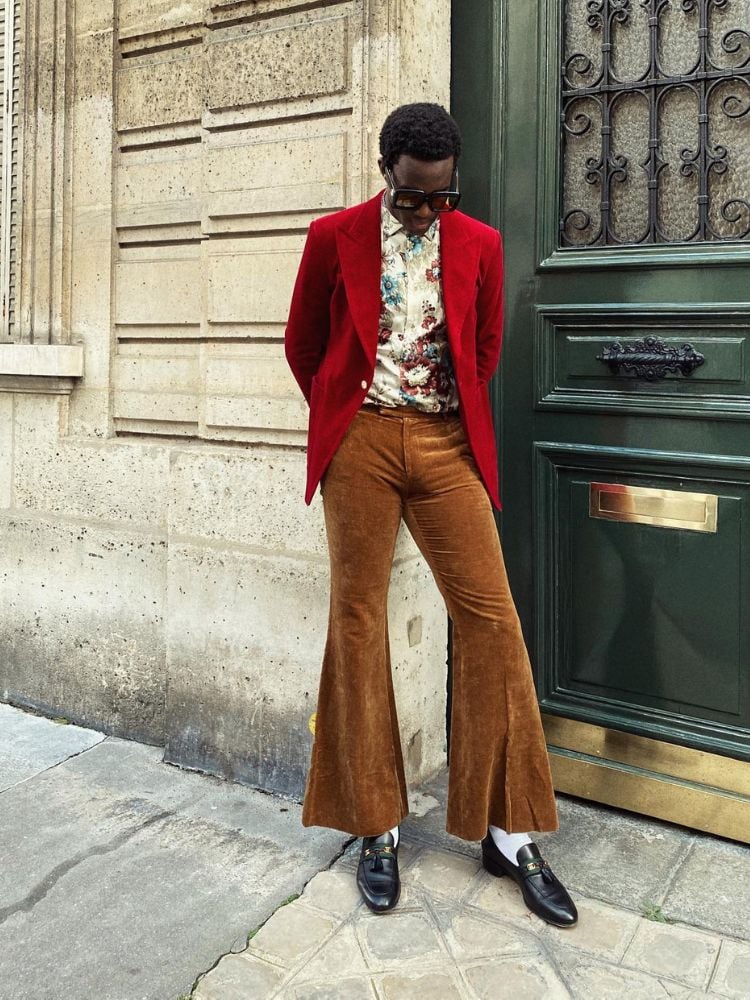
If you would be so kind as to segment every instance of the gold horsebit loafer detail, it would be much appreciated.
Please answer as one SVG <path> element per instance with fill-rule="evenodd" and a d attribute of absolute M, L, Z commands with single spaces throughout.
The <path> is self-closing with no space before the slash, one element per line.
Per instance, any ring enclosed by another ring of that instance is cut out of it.
<path fill-rule="evenodd" d="M 518 866 L 521 874 L 525 879 L 531 875 L 541 873 L 546 881 L 551 883 L 553 880 L 550 866 L 545 858 L 538 857 L 532 859 L 524 864 Z"/>
<path fill-rule="evenodd" d="M 393 857 L 395 854 L 393 847 L 382 845 L 366 848 L 361 856 L 366 859 L 373 855 L 373 865 L 370 871 L 383 870 L 382 855 L 385 854 Z"/>

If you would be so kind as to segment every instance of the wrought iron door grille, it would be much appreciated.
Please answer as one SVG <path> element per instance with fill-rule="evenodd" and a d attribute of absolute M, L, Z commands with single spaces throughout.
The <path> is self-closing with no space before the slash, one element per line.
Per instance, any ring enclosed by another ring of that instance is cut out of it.
<path fill-rule="evenodd" d="M 750 232 L 750 0 L 565 0 L 563 39 L 561 129 L 563 178 L 560 238 L 562 247 L 583 247 L 749 240 Z"/>

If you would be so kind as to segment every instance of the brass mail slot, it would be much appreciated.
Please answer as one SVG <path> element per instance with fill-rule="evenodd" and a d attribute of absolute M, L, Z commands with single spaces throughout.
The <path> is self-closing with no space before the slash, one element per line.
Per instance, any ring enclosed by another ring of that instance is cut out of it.
<path fill-rule="evenodd" d="M 590 517 L 711 533 L 717 532 L 718 495 L 636 487 L 620 484 L 591 482 L 590 487 Z"/>

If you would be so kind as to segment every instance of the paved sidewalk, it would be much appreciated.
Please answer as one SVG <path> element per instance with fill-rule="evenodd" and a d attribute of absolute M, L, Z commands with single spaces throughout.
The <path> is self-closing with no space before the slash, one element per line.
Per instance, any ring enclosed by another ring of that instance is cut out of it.
<path fill-rule="evenodd" d="M 336 858 L 349 838 L 331 830 L 302 830 L 299 805 L 236 784 L 162 763 L 163 749 L 107 736 L 92 730 L 53 721 L 0 704 L 0 1000 L 172 1000 L 189 993 L 197 977 L 223 953 L 246 945 L 248 933 Z"/>
<path fill-rule="evenodd" d="M 360 845 L 356 840 L 330 869 L 313 876 L 300 896 L 274 913 L 253 935 L 246 950 L 222 958 L 196 985 L 194 1000 L 436 1000 L 467 998 L 521 1000 L 703 998 L 750 999 L 750 852 L 745 846 L 560 795 L 561 831 L 536 838 L 554 869 L 571 890 L 580 914 L 575 928 L 555 929 L 528 911 L 513 880 L 492 878 L 479 865 L 479 848 L 443 833 L 445 773 L 416 797 L 417 808 L 426 813 L 404 824 L 399 857 L 402 873 L 402 898 L 394 911 L 373 915 L 360 900 L 354 880 Z"/>
<path fill-rule="evenodd" d="M 354 878 L 361 843 L 339 832 L 300 826 L 300 804 L 162 763 L 162 750 L 45 719 L 0 704 L 0 1000 L 345 1000 L 452 1000 L 455 996 L 504 1000 L 715 998 L 750 1000 L 750 852 L 746 846 L 561 795 L 558 799 L 562 829 L 535 838 L 579 905 L 580 921 L 573 929 L 554 929 L 528 912 L 513 881 L 492 878 L 479 867 L 479 845 L 458 840 L 444 832 L 446 773 L 410 796 L 412 814 L 401 830 L 402 899 L 395 911 L 375 916 L 360 901 Z"/>

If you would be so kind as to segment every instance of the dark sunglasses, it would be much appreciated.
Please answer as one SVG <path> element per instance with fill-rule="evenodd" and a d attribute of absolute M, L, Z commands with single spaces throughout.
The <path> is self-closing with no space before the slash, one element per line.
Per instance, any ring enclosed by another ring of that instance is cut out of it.
<path fill-rule="evenodd" d="M 421 189 L 403 188 L 397 187 L 390 169 L 386 167 L 385 172 L 390 187 L 392 203 L 395 208 L 409 211 L 419 209 L 426 201 L 431 210 L 437 213 L 454 211 L 457 207 L 461 197 L 458 187 L 458 170 L 454 168 L 451 182 L 454 187 L 450 190 L 441 190 L 428 193 Z"/>

